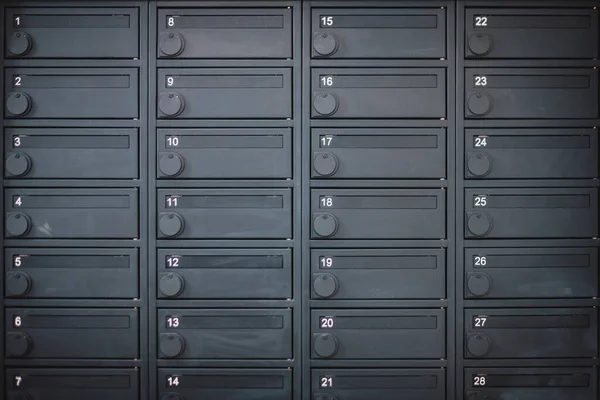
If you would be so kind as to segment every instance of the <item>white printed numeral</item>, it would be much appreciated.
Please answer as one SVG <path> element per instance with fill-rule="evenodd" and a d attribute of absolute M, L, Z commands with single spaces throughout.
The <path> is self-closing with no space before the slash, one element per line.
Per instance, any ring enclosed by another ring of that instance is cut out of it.
<path fill-rule="evenodd" d="M 177 207 L 178 205 L 178 197 L 170 196 L 172 197 L 168 197 L 166 200 L 167 207 Z"/>
<path fill-rule="evenodd" d="M 327 387 L 332 387 L 332 383 L 333 383 L 332 377 L 326 376 L 324 376 L 320 378 L 320 386 L 324 388 Z"/>
<path fill-rule="evenodd" d="M 475 137 L 475 147 L 486 147 L 487 145 L 487 138 L 485 137 Z"/>
<path fill-rule="evenodd" d="M 322 317 L 321 316 L 320 321 L 321 328 L 333 328 L 334 324 L 334 318 L 332 317 Z"/>
<path fill-rule="evenodd" d="M 330 257 L 321 257 L 320 260 L 321 266 L 326 267 L 332 267 L 333 263 L 333 259 Z"/>
<path fill-rule="evenodd" d="M 168 318 L 167 319 L 167 323 L 168 327 L 176 328 L 179 327 L 180 323 L 180 321 L 178 317 L 170 317 Z"/>
<path fill-rule="evenodd" d="M 330 146 L 333 138 L 332 136 L 324 136 L 320 138 L 321 142 L 321 146 L 323 147 L 327 147 Z"/>
<path fill-rule="evenodd" d="M 332 26 L 333 24 L 333 16 L 324 16 L 322 17 L 321 18 L 321 22 L 322 26 Z"/>
<path fill-rule="evenodd" d="M 331 197 L 322 197 L 321 200 L 321 205 L 325 207 L 332 207 L 333 203 L 333 198 Z"/>
<path fill-rule="evenodd" d="M 475 323 L 475 327 L 484 327 L 487 320 L 487 317 L 475 317 L 474 321 Z"/>
<path fill-rule="evenodd" d="M 475 86 L 487 86 L 487 77 L 485 76 L 475 76 Z"/>
<path fill-rule="evenodd" d="M 168 148 L 169 147 L 177 147 L 179 144 L 179 138 L 177 137 L 171 136 L 166 139 Z"/>
<path fill-rule="evenodd" d="M 22 318 L 19 316 L 15 316 L 14 319 L 14 326 L 16 327 L 20 327 L 22 324 Z"/>
<path fill-rule="evenodd" d="M 474 259 L 474 264 L 477 266 L 485 266 L 487 263 L 487 257 L 485 256 L 475 256 Z"/>
<path fill-rule="evenodd" d="M 13 378 L 15 379 L 15 383 L 16 387 L 20 387 L 20 386 L 22 382 L 22 377 L 18 375 L 17 375 Z"/>
<path fill-rule="evenodd" d="M 167 384 L 169 387 L 178 386 L 179 386 L 179 377 L 168 376 L 167 379 Z"/>
<path fill-rule="evenodd" d="M 476 196 L 474 200 L 474 206 L 477 207 L 485 207 L 487 204 L 487 196 Z"/>
<path fill-rule="evenodd" d="M 329 76 L 325 76 L 327 77 L 321 77 L 321 82 L 322 86 L 324 86 L 329 87 L 333 85 L 333 77 Z"/>
<path fill-rule="evenodd" d="M 19 76 L 15 76 L 14 79 L 14 86 L 21 86 L 22 80 L 23 79 Z"/>
<path fill-rule="evenodd" d="M 14 201 L 15 206 L 20 207 L 22 204 L 22 199 L 20 196 L 16 198 L 15 203 Z"/>
<path fill-rule="evenodd" d="M 485 386 L 486 384 L 486 378 L 484 377 L 474 377 L 474 383 L 473 381 L 474 386 Z"/>
<path fill-rule="evenodd" d="M 175 21 L 174 17 L 168 17 L 168 25 L 169 27 L 173 27 L 175 25 Z"/>
<path fill-rule="evenodd" d="M 488 17 L 486 16 L 476 16 L 475 19 L 475 26 L 488 26 Z"/>
<path fill-rule="evenodd" d="M 179 267 L 179 261 L 180 261 L 179 257 L 177 257 L 169 256 L 166 261 L 167 263 L 167 267 Z"/>

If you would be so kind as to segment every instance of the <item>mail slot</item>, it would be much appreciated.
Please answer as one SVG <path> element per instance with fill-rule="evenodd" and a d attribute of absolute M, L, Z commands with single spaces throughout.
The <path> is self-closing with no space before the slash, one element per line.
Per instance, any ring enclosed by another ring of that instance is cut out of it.
<path fill-rule="evenodd" d="M 190 399 L 209 399 L 232 400 L 238 399 L 251 400 L 292 400 L 292 371 L 283 369 L 202 369 L 189 369 L 158 369 L 159 399 L 169 400 Z"/>
<path fill-rule="evenodd" d="M 238 310 L 230 309 L 172 310 L 158 309 L 159 358 L 202 359 L 288 359 L 292 358 L 292 312 L 288 309 L 244 309 Z"/>
<path fill-rule="evenodd" d="M 469 400 L 501 399 L 513 399 L 546 400 L 552 398 L 578 400 L 590 400 L 598 398 L 598 385 L 597 368 L 576 367 L 575 368 L 465 368 L 465 391 Z"/>
<path fill-rule="evenodd" d="M 594 248 L 478 248 L 465 250 L 465 295 L 470 298 L 497 298 L 501 299 L 538 298 L 598 298 L 598 249 Z"/>
<path fill-rule="evenodd" d="M 5 106 L 7 118 L 56 119 L 133 119 L 139 117 L 138 69 L 134 68 L 5 68 Z"/>
<path fill-rule="evenodd" d="M 572 69 L 564 68 L 509 68 L 500 69 L 486 68 L 465 68 L 465 75 L 465 118 L 505 119 L 592 119 L 599 117 L 598 104 L 598 70 L 591 68 Z"/>
<path fill-rule="evenodd" d="M 259 129 L 174 129 L 158 130 L 158 178 L 199 179 L 284 179 L 292 178 L 292 131 L 288 128 L 263 128 Z"/>
<path fill-rule="evenodd" d="M 333 399 L 356 400 L 364 400 L 368 398 L 383 400 L 421 400 L 425 399 L 436 400 L 446 400 L 446 378 L 444 369 L 313 369 L 311 375 L 312 400 L 328 400 Z"/>
<path fill-rule="evenodd" d="M 359 9 L 329 8 L 312 8 L 312 32 L 312 57 L 347 58 L 433 58 L 438 59 L 446 57 L 446 9 L 439 8 L 365 8 Z"/>
<path fill-rule="evenodd" d="M 158 282 L 159 298 L 204 299 L 287 299 L 292 297 L 292 255 L 290 249 L 273 249 L 229 249 L 223 250 L 201 249 L 186 249 L 158 250 Z"/>
<path fill-rule="evenodd" d="M 560 8 L 511 8 L 466 8 L 466 40 L 467 58 L 506 58 L 539 59 L 562 58 L 594 59 L 598 57 L 598 11 L 595 7 L 574 9 Z"/>
<path fill-rule="evenodd" d="M 598 190 L 590 188 L 529 188 L 483 189 L 469 189 L 465 191 L 466 212 L 465 233 L 467 238 L 589 238 L 598 237 Z"/>
<path fill-rule="evenodd" d="M 467 129 L 465 135 L 466 154 L 465 169 L 467 178 L 506 179 L 569 179 L 598 178 L 598 129 L 577 128 L 569 129 L 512 129 Z"/>
<path fill-rule="evenodd" d="M 124 58 L 131 59 L 139 57 L 139 10 L 135 8 L 95 8 L 90 7 L 80 8 L 36 8 L 5 8 L 5 56 L 9 58 L 88 58 L 92 59 L 107 58 Z"/>
<path fill-rule="evenodd" d="M 283 239 L 291 237 L 291 189 L 159 189 L 158 194 L 158 218 L 159 238 L 182 238 L 247 239 L 260 238 Z"/>
<path fill-rule="evenodd" d="M 250 59 L 254 58 L 285 59 L 292 57 L 292 8 L 228 8 L 164 9 L 158 9 L 158 57 L 225 59 L 239 58 Z"/>
<path fill-rule="evenodd" d="M 53 189 L 19 188 L 17 189 L 5 189 L 5 238 L 33 238 L 44 239 L 63 238 L 84 239 L 93 238 L 97 239 L 112 238 L 132 239 L 139 237 L 138 218 L 138 189 Z"/>
<path fill-rule="evenodd" d="M 445 190 L 441 189 L 373 189 L 320 189 L 311 191 L 312 225 L 312 239 L 440 239 L 446 237 L 446 208 Z"/>
<path fill-rule="evenodd" d="M 139 177 L 138 146 L 138 129 L 61 128 L 6 128 L 4 138 L 5 160 L 5 178 L 32 179 L 134 179 Z"/>
<path fill-rule="evenodd" d="M 59 299 L 64 298 L 133 299 L 139 297 L 139 275 L 138 252 L 133 249 L 68 249 L 10 248 L 5 250 L 5 296 L 10 297 L 37 298 L 46 298 Z"/>
<path fill-rule="evenodd" d="M 312 299 L 355 299 L 359 300 L 392 299 L 441 299 L 446 297 L 446 258 L 445 251 L 440 249 L 420 249 L 400 250 L 380 249 L 376 250 L 360 249 L 322 249 L 312 251 L 311 261 L 312 283 Z"/>
<path fill-rule="evenodd" d="M 333 129 L 313 129 L 311 141 L 313 156 L 312 178 L 336 178 L 359 179 L 379 178 L 388 179 L 412 179 L 419 178 L 440 179 L 446 177 L 446 129 L 425 129 L 421 128 L 409 129 L 343 129 L 335 128 Z"/>
<path fill-rule="evenodd" d="M 438 359 L 445 358 L 446 352 L 445 339 L 446 335 L 445 310 L 441 309 L 397 310 L 323 310 L 311 310 L 312 351 L 310 357 L 325 359 Z M 410 346 L 399 346 L 398 343 L 410 343 Z"/>
<path fill-rule="evenodd" d="M 513 359 L 542 358 L 596 358 L 598 354 L 598 312 L 596 308 L 555 308 L 533 309 L 473 309 L 465 310 L 465 357 L 470 358 Z"/>
<path fill-rule="evenodd" d="M 232 68 L 206 69 L 158 69 L 158 92 L 157 105 L 159 118 L 206 119 L 232 119 L 236 118 L 265 119 L 284 119 L 292 117 L 292 87 L 291 68 L 254 68 L 250 69 Z"/>
<path fill-rule="evenodd" d="M 6 370 L 5 374 L 7 385 L 7 400 L 25 399 L 30 400 L 58 399 L 84 398 L 88 400 L 104 400 L 109 398 L 113 400 L 139 400 L 139 373 L 138 369 L 111 368 L 107 369 L 91 368 L 11 368 Z"/>
<path fill-rule="evenodd" d="M 139 359 L 139 317 L 137 309 L 38 309 L 10 308 L 5 310 L 5 340 L 6 356 L 10 358 L 45 359 Z"/>
<path fill-rule="evenodd" d="M 350 68 L 338 69 L 312 69 L 312 118 L 433 118 L 438 119 L 446 116 L 446 70 L 441 68 L 423 68 L 419 69 L 403 68 L 371 68 L 354 69 Z"/>

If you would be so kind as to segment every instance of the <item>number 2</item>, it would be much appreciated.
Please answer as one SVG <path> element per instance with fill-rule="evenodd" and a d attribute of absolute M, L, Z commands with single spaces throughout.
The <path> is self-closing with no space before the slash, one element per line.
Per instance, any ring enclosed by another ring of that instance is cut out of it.
<path fill-rule="evenodd" d="M 14 79 L 14 86 L 21 86 L 22 78 L 19 76 L 15 76 Z"/>

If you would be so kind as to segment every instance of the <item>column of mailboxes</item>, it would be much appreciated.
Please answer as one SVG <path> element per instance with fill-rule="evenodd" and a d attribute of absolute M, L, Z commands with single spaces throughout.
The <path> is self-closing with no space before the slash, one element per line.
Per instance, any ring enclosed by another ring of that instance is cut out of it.
<path fill-rule="evenodd" d="M 463 8 L 465 24 L 465 108 L 464 151 L 465 155 L 464 342 L 464 397 L 470 400 L 494 398 L 564 398 L 597 399 L 597 368 L 592 368 L 598 356 L 598 238 L 598 116 L 598 9 L 589 2 L 589 7 L 556 9 L 526 8 L 487 8 L 482 4 Z"/>
<path fill-rule="evenodd" d="M 4 129 L 3 133 L 4 165 L 4 307 L 5 392 L 0 395 L 6 399 L 70 398 L 105 395 L 114 399 L 138 399 L 140 362 L 139 327 L 139 217 L 138 213 L 140 117 L 138 82 L 140 71 L 139 25 L 140 9 L 125 6 L 116 8 L 52 7 L 41 5 L 34 7 L 5 7 L 3 28 Z M 105 369 L 92 368 L 101 363 Z"/>
<path fill-rule="evenodd" d="M 310 334 L 311 398 L 317 400 L 355 398 L 358 392 L 365 398 L 446 398 L 446 247 L 446 207 L 447 149 L 446 145 L 447 9 L 426 3 L 420 8 L 396 8 L 401 2 L 379 3 L 371 8 L 340 1 L 340 7 L 314 5 L 303 19 L 310 25 L 311 39 L 309 43 L 310 73 L 310 205 L 311 210 L 310 259 Z"/>
<path fill-rule="evenodd" d="M 157 129 L 156 133 L 157 147 L 157 327 L 157 382 L 159 399 L 172 400 L 203 398 L 292 398 L 293 325 L 292 260 L 293 146 L 294 128 L 292 100 L 293 84 L 292 8 L 273 2 L 266 8 L 220 7 L 193 3 L 194 7 L 177 9 L 159 7 L 157 11 Z"/>

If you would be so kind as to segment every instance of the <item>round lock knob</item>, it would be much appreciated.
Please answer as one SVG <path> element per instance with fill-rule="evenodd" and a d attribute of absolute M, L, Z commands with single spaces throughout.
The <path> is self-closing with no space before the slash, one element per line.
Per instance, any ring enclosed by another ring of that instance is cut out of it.
<path fill-rule="evenodd" d="M 313 165 L 316 173 L 322 176 L 331 176 L 337 172 L 339 163 L 337 157 L 332 153 L 326 152 L 321 153 L 316 153 L 314 158 Z"/>
<path fill-rule="evenodd" d="M 326 273 L 324 274 L 318 274 L 315 278 L 313 284 L 313 288 L 315 292 L 319 297 L 324 298 L 328 298 L 332 296 L 337 292 L 338 286 L 338 281 L 336 277 L 331 274 Z"/>
<path fill-rule="evenodd" d="M 7 294 L 12 297 L 23 296 L 29 292 L 31 288 L 31 279 L 26 273 L 22 272 L 10 272 L 7 274 L 5 286 L 6 285 Z"/>
<path fill-rule="evenodd" d="M 337 111 L 338 106 L 336 98 L 332 95 L 327 93 L 321 93 L 316 95 L 314 99 L 313 104 L 315 111 L 319 114 L 325 116 L 329 116 L 333 114 Z"/>
<path fill-rule="evenodd" d="M 322 56 L 328 56 L 333 54 L 337 51 L 338 47 L 338 43 L 334 35 L 329 33 L 318 33 L 314 38 L 313 43 L 313 47 L 316 53 Z"/>
<path fill-rule="evenodd" d="M 30 171 L 31 165 L 31 160 L 26 154 L 22 153 L 8 153 L 5 164 L 5 168 L 7 172 L 10 176 L 21 176 L 25 175 Z"/>
<path fill-rule="evenodd" d="M 165 296 L 170 297 L 176 297 L 182 293 L 185 285 L 185 282 L 182 276 L 176 273 L 165 273 L 161 275 L 159 283 L 159 289 Z"/>
<path fill-rule="evenodd" d="M 29 352 L 31 348 L 31 341 L 28 335 L 24 333 L 20 332 L 7 332 L 6 349 L 8 356 L 13 357 L 22 357 L 26 356 Z"/>
<path fill-rule="evenodd" d="M 8 236 L 13 237 L 17 237 L 26 235 L 30 231 L 31 227 L 31 222 L 29 217 L 25 214 L 17 212 L 18 213 L 8 213 L 6 221 L 6 229 Z"/>
<path fill-rule="evenodd" d="M 470 51 L 474 54 L 478 56 L 484 56 L 489 54 L 492 49 L 493 42 L 492 37 L 488 34 L 480 33 L 476 33 L 478 34 L 473 34 L 469 36 L 468 42 L 468 46 Z"/>
<path fill-rule="evenodd" d="M 183 338 L 179 335 L 175 333 L 170 333 L 166 334 L 161 334 L 159 344 L 160 350 L 164 357 L 169 358 L 173 358 L 177 357 L 182 354 L 185 348 L 185 342 Z"/>
<path fill-rule="evenodd" d="M 313 345 L 315 353 L 319 356 L 323 358 L 327 358 L 333 356 L 337 352 L 338 348 L 338 341 L 336 337 L 331 334 L 320 334 L 315 337 Z"/>
<path fill-rule="evenodd" d="M 29 96 L 25 93 L 19 92 L 14 92 L 9 94 L 6 103 L 6 107 L 9 113 L 14 116 L 22 116 L 26 114 L 30 111 L 31 107 L 31 100 Z"/>
<path fill-rule="evenodd" d="M 159 222 L 159 228 L 163 235 L 168 237 L 172 237 L 177 236 L 183 231 L 185 224 L 184 220 L 179 214 L 175 213 L 167 213 L 160 216 Z"/>
<path fill-rule="evenodd" d="M 23 56 L 27 54 L 31 49 L 32 43 L 31 37 L 27 33 L 23 32 L 15 32 L 9 37 L 7 45 L 7 49 L 12 55 L 19 56 Z"/>
<path fill-rule="evenodd" d="M 166 116 L 171 117 L 175 117 L 181 114 L 185 107 L 183 97 L 176 93 L 162 93 L 160 96 L 158 105 L 161 112 Z"/>
<path fill-rule="evenodd" d="M 491 111 L 492 107 L 492 99 L 487 93 L 479 92 L 469 96 L 468 101 L 468 109 L 473 115 L 482 117 L 486 115 Z"/>
<path fill-rule="evenodd" d="M 179 55 L 183 52 L 185 45 L 184 39 L 181 35 L 177 33 L 170 32 L 161 34 L 159 40 L 159 47 L 161 51 L 165 56 L 174 57 Z"/>
<path fill-rule="evenodd" d="M 470 232 L 474 235 L 480 237 L 487 235 L 490 231 L 492 227 L 492 223 L 490 219 L 486 214 L 482 213 L 472 213 L 468 218 L 467 225 Z"/>
<path fill-rule="evenodd" d="M 467 285 L 469 292 L 473 295 L 479 297 L 486 295 L 490 290 L 492 285 L 492 281 L 491 277 L 487 274 L 483 273 L 471 273 L 468 278 Z"/>
<path fill-rule="evenodd" d="M 327 214 L 317 215 L 313 222 L 313 228 L 315 232 L 318 236 L 325 237 L 329 237 L 334 235 L 337 231 L 338 227 L 338 223 L 336 218 L 333 214 L 325 213 Z"/>
<path fill-rule="evenodd" d="M 492 161 L 490 157 L 485 153 L 479 152 L 470 155 L 468 159 L 468 169 L 471 174 L 477 177 L 484 177 L 489 174 L 492 168 Z"/>
<path fill-rule="evenodd" d="M 183 397 L 176 393 L 169 393 L 162 396 L 161 400 L 183 400 Z"/>
<path fill-rule="evenodd" d="M 179 154 L 175 153 L 169 153 L 161 156 L 159 163 L 159 167 L 162 173 L 165 175 L 174 177 L 178 175 L 183 171 L 184 167 L 184 160 Z"/>
<path fill-rule="evenodd" d="M 470 335 L 467 341 L 467 349 L 470 354 L 476 357 L 483 357 L 488 354 L 491 349 L 492 344 L 490 339 L 487 335 L 480 333 Z"/>

